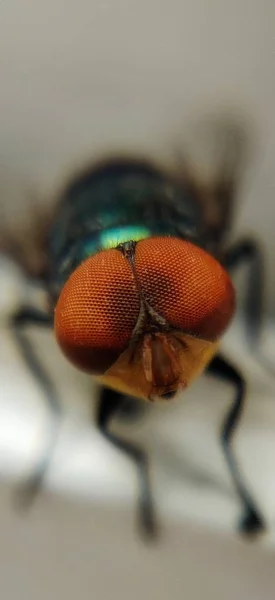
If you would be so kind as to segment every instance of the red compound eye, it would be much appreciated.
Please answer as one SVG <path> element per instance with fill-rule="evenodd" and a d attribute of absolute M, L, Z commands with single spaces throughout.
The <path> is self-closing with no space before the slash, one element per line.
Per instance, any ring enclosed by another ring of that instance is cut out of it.
<path fill-rule="evenodd" d="M 95 374 L 103 373 L 118 357 L 128 344 L 138 318 L 140 304 L 138 291 L 130 265 L 121 252 L 113 249 L 100 252 L 84 261 L 72 274 L 61 292 L 55 311 L 55 331 L 56 337 L 64 353 L 77 367 Z"/>
<path fill-rule="evenodd" d="M 235 292 L 230 279 L 223 267 L 208 253 L 191 243 L 179 239 L 166 237 L 144 239 L 136 245 L 135 266 L 137 275 L 144 297 L 152 308 L 159 314 L 174 328 L 200 337 L 207 340 L 216 340 L 224 331 L 231 321 L 235 308 Z"/>
<path fill-rule="evenodd" d="M 111 249 L 100 252 L 84 261 L 72 274 L 62 290 L 55 310 L 55 332 L 57 340 L 68 359 L 79 368 L 96 375 L 104 376 L 104 383 L 133 394 L 148 398 L 166 391 L 176 392 L 179 387 L 185 387 L 204 367 L 215 351 L 216 342 L 229 324 L 235 309 L 235 296 L 232 284 L 226 272 L 214 258 L 197 246 L 179 239 L 166 237 L 155 237 L 140 241 L 133 250 L 132 264 L 121 250 Z M 129 347 L 139 316 L 140 328 L 138 340 Z M 159 317 L 165 321 L 166 326 L 157 339 Z M 154 329 L 150 329 L 150 319 L 155 318 Z"/>

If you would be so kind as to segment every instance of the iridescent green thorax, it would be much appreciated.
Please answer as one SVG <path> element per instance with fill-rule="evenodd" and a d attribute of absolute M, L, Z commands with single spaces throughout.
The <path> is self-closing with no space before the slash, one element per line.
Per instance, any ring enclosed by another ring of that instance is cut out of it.
<path fill-rule="evenodd" d="M 90 256 L 100 249 L 108 249 L 117 247 L 118 245 L 128 241 L 129 240 L 138 241 L 148 237 L 152 234 L 151 230 L 147 228 L 140 225 L 128 225 L 130 226 L 125 226 L 107 229 L 100 232 L 98 236 L 89 242 L 86 243 L 83 251 L 86 257 Z"/>
<path fill-rule="evenodd" d="M 157 235 L 168 235 L 196 241 L 199 233 L 200 213 L 196 200 L 190 192 L 147 163 L 128 161 L 109 162 L 81 177 L 70 186 L 62 199 L 56 219 L 49 238 L 49 254 L 51 259 L 49 273 L 49 280 L 53 296 L 57 296 L 61 288 L 72 272 L 83 260 L 101 249 L 113 248 L 119 244 L 131 240 L 135 241 Z"/>

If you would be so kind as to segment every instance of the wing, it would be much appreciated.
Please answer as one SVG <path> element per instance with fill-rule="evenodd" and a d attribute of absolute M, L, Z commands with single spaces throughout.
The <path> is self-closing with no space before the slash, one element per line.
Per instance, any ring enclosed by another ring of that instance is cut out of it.
<path fill-rule="evenodd" d="M 28 277 L 37 279 L 43 277 L 46 263 L 45 241 L 52 212 L 53 203 L 49 200 L 44 201 L 33 193 L 29 185 L 23 180 L 15 174 L 7 176 L 7 174 L 0 171 L 0 252 L 9 255 L 15 262 L 19 264 Z"/>
<path fill-rule="evenodd" d="M 222 253 L 228 234 L 231 230 L 235 214 L 239 188 L 251 147 L 251 141 L 244 123 L 235 119 L 227 117 L 211 118 L 193 128 L 189 143 L 185 143 L 186 151 L 184 159 L 180 158 L 183 182 L 187 180 L 195 192 L 201 212 L 201 218 L 203 225 L 202 241 L 205 248 L 212 254 L 219 258 Z"/>

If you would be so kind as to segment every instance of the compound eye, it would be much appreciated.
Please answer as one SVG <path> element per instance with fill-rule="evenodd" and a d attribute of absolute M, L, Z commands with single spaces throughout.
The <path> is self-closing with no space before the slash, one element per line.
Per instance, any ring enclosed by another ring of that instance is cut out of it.
<path fill-rule="evenodd" d="M 111 249 L 100 252 L 84 261 L 72 274 L 62 289 L 55 311 L 55 334 L 58 342 L 63 352 L 72 363 L 79 368 L 96 375 L 104 373 L 115 361 L 128 345 L 138 318 L 140 302 L 136 284 L 129 264 L 121 252 L 115 249 Z"/>
<path fill-rule="evenodd" d="M 235 311 L 235 292 L 231 281 L 227 273 L 216 259 L 199 247 L 189 242 L 175 238 L 163 237 L 147 238 L 139 242 L 136 247 L 135 258 L 135 266 L 137 275 L 144 297 L 152 308 L 167 321 L 171 327 L 198 337 L 211 341 L 217 340 L 227 328 Z"/>

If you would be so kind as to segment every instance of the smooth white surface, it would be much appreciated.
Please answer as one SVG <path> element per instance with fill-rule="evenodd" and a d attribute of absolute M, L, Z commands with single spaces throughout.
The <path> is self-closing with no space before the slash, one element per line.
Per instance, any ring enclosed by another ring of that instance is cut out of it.
<path fill-rule="evenodd" d="M 3 597 L 14 600 L 46 600 L 50 597 L 69 600 L 95 598 L 99 600 L 137 600 L 141 598 L 154 598 L 180 600 L 184 597 L 193 600 L 203 599 L 208 600 L 230 600 L 235 598 L 274 600 L 274 554 L 255 546 L 247 544 L 184 524 L 164 529 L 163 534 L 157 545 L 145 547 L 136 537 L 132 529 L 132 514 L 127 511 L 106 510 L 97 506 L 78 506 L 67 501 L 46 496 L 35 509 L 31 517 L 25 521 L 12 515 L 8 508 L 9 496 L 2 493 L 0 503 L 0 526 L 2 542 L 0 546 L 1 583 Z"/>

